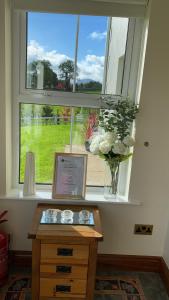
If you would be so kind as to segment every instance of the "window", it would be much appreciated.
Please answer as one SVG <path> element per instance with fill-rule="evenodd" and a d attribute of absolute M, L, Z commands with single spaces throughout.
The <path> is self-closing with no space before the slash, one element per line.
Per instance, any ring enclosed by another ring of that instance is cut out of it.
<path fill-rule="evenodd" d="M 21 86 L 36 92 L 44 90 L 51 91 L 58 91 L 93 94 L 107 93 L 121 94 L 123 82 L 123 75 L 125 59 L 129 18 L 111 18 L 100 16 L 79 16 L 63 14 L 33 13 L 28 12 L 26 19 L 27 26 L 26 37 L 26 51 L 22 51 L 23 61 L 21 74 L 26 74 L 26 78 L 22 77 L 24 81 Z M 25 71 L 25 66 L 25 59 L 27 62 Z"/>
<path fill-rule="evenodd" d="M 53 13 L 23 12 L 16 11 L 14 18 L 15 29 L 14 48 L 14 70 L 15 78 L 14 91 L 15 95 L 14 116 L 14 151 L 13 168 L 18 182 L 22 183 L 23 179 L 26 151 L 34 151 L 36 155 L 36 183 L 47 184 L 52 183 L 53 161 L 53 155 L 55 151 L 85 153 L 88 149 L 88 141 L 97 126 L 100 103 L 100 94 L 105 93 L 129 95 L 134 101 L 135 89 L 137 78 L 138 63 L 142 24 L 142 19 L 138 18 L 95 16 Z M 104 186 L 104 161 L 89 154 L 88 163 L 87 186 Z M 121 168 L 120 182 L 126 183 L 128 171 L 126 165 Z M 121 188 L 123 194 L 126 189 Z"/>
<path fill-rule="evenodd" d="M 81 16 L 58 14 L 36 13 L 27 13 L 27 61 L 26 84 L 26 88 L 41 90 L 51 90 L 73 92 L 100 93 L 102 88 L 105 53 L 105 49 L 107 30 L 107 17 Z"/>

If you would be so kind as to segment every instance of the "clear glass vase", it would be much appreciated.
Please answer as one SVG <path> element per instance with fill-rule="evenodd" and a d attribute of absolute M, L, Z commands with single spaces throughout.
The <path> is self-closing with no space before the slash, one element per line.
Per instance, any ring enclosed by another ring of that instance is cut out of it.
<path fill-rule="evenodd" d="M 110 199 L 108 200 L 114 199 L 117 197 L 118 191 L 118 186 L 119 168 L 119 162 L 115 160 L 111 160 L 111 161 L 106 163 L 105 177 L 104 190 L 104 195 L 105 199 Z"/>

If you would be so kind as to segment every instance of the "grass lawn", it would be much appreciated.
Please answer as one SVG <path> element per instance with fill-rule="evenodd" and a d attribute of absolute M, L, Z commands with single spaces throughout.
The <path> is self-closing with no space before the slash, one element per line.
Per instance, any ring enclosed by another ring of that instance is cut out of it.
<path fill-rule="evenodd" d="M 82 90 L 80 91 L 79 89 L 77 93 L 91 94 L 96 94 L 101 95 L 101 90 L 87 90 L 89 91 L 85 90 L 86 91 Z"/>
<path fill-rule="evenodd" d="M 35 125 L 25 126 L 21 127 L 21 137 L 20 146 L 21 144 L 20 153 L 20 181 L 23 182 L 24 180 L 25 158 L 27 151 L 31 151 L 35 153 L 36 169 L 36 182 L 41 183 L 52 183 L 53 174 L 54 156 L 54 152 L 64 152 L 65 146 L 70 144 L 70 124 L 62 124 L 58 125 Z M 73 144 L 83 144 L 82 127 L 83 125 L 79 124 L 75 124 L 73 130 Z"/>

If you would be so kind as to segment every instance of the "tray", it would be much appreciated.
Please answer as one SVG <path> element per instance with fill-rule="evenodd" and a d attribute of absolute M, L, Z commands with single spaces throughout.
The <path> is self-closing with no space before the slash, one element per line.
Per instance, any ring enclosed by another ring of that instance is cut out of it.
<path fill-rule="evenodd" d="M 90 212 L 90 214 L 89 219 L 85 220 L 79 218 L 79 212 L 75 211 L 73 213 L 73 218 L 71 219 L 67 219 L 67 220 L 62 218 L 61 215 L 61 210 L 56 213 L 58 214 L 52 214 L 52 210 L 50 208 L 50 212 L 47 210 L 43 211 L 40 222 L 41 225 L 45 224 L 48 225 L 53 225 L 57 224 L 58 225 L 82 225 L 93 226 L 95 225 L 94 220 L 93 212 Z M 55 211 L 54 209 L 53 211 Z"/>

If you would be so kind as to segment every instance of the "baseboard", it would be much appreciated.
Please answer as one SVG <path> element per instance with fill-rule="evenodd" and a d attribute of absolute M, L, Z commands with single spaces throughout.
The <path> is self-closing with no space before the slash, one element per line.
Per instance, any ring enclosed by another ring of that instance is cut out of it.
<path fill-rule="evenodd" d="M 20 251 L 10 250 L 9 253 L 9 264 L 13 266 L 13 265 L 17 266 L 21 266 L 22 268 L 22 266 L 31 267 L 32 259 L 32 252 L 30 251 Z"/>
<path fill-rule="evenodd" d="M 146 256 L 130 255 L 102 254 L 98 254 L 98 258 L 97 262 L 99 266 L 99 267 L 103 268 L 106 267 L 106 268 L 110 266 L 110 267 L 118 270 L 131 271 L 135 271 L 154 272 L 160 272 L 161 268 L 161 257 L 155 256 Z"/>
<path fill-rule="evenodd" d="M 129 255 L 107 254 L 98 254 L 97 260 L 97 264 L 101 269 L 113 268 L 114 270 L 133 271 L 156 272 L 160 274 L 169 295 L 169 269 L 163 258 L 158 256 L 147 256 Z M 21 267 L 22 265 L 23 267 L 27 266 L 31 267 L 32 253 L 31 251 L 13 251 L 13 250 L 9 252 L 9 262 L 13 267 L 13 265 Z"/>
<path fill-rule="evenodd" d="M 167 273 L 164 260 L 163 261 L 161 257 L 155 256 L 144 256 L 130 255 L 102 254 L 98 254 L 97 261 L 97 265 L 101 268 L 106 268 L 110 267 L 114 269 L 128 271 L 135 271 L 156 272 L 161 273 L 163 269 L 164 270 L 166 274 Z M 22 265 L 31 266 L 31 255 L 32 255 L 31 251 L 10 251 L 9 258 L 10 256 L 10 263 L 22 266 Z M 163 267 L 160 266 L 162 265 Z"/>

